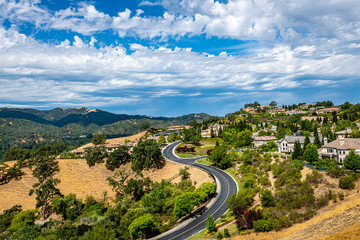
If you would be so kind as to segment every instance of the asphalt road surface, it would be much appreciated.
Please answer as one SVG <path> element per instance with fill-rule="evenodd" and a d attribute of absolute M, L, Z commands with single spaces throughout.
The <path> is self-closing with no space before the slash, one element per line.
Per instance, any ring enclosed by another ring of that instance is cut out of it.
<path fill-rule="evenodd" d="M 237 186 L 235 180 L 229 175 L 223 171 L 211 166 L 196 163 L 195 161 L 201 157 L 186 159 L 177 157 L 174 153 L 176 146 L 182 142 L 180 141 L 168 145 L 163 151 L 163 154 L 166 159 L 169 160 L 187 165 L 193 166 L 208 172 L 219 180 L 221 190 L 215 203 L 209 208 L 204 210 L 199 214 L 191 221 L 184 226 L 168 233 L 163 234 L 158 238 L 155 237 L 155 239 L 168 240 L 177 239 L 186 239 L 196 234 L 200 231 L 206 228 L 206 221 L 208 215 L 212 215 L 216 220 L 218 218 L 227 211 L 227 205 L 226 201 L 229 197 L 237 192 Z"/>

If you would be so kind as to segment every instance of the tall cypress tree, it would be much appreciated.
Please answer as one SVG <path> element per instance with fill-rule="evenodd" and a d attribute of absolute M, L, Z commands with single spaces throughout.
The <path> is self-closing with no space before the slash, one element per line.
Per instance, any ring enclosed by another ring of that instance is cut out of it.
<path fill-rule="evenodd" d="M 314 133 L 315 140 L 314 138 L 314 145 L 315 145 L 319 148 L 321 148 L 321 144 L 322 145 L 320 140 L 319 137 L 318 133 L 316 130 Z"/>
<path fill-rule="evenodd" d="M 292 154 L 292 158 L 295 159 L 300 159 L 302 156 L 302 150 L 300 142 L 297 139 L 294 144 L 294 152 Z"/>
<path fill-rule="evenodd" d="M 304 141 L 303 152 L 305 151 L 306 147 L 310 142 L 310 140 L 308 136 L 306 136 Z"/>

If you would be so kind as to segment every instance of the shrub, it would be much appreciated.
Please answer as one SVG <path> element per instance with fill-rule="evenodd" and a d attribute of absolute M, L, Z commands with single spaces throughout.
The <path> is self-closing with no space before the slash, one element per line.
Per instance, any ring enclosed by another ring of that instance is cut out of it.
<path fill-rule="evenodd" d="M 261 204 L 265 207 L 271 207 L 275 205 L 275 199 L 271 191 L 266 189 L 267 190 L 264 190 L 261 194 Z"/>
<path fill-rule="evenodd" d="M 141 216 L 132 221 L 128 229 L 129 232 L 132 239 L 142 238 L 146 238 L 154 236 L 157 232 L 157 229 L 154 221 L 151 215 L 147 214 L 148 215 Z"/>
<path fill-rule="evenodd" d="M 255 231 L 264 232 L 270 231 L 272 228 L 272 222 L 270 220 L 266 220 L 262 219 L 260 220 L 258 220 L 253 223 L 253 224 Z"/>
<path fill-rule="evenodd" d="M 209 216 L 208 214 L 206 223 L 207 229 L 207 230 L 210 234 L 211 233 L 215 232 L 216 228 L 216 226 L 214 218 L 210 215 Z"/>
<path fill-rule="evenodd" d="M 343 189 L 352 189 L 356 186 L 355 185 L 353 182 L 353 178 L 348 176 L 344 176 L 339 179 L 339 187 Z"/>
<path fill-rule="evenodd" d="M 16 205 L 11 208 L 4 211 L 3 214 L 0 214 L 0 234 L 5 231 L 9 228 L 13 219 L 17 214 L 21 212 L 22 208 L 20 205 Z"/>
<path fill-rule="evenodd" d="M 303 169 L 304 165 L 301 161 L 298 160 L 294 160 L 294 166 L 301 171 Z"/>
<path fill-rule="evenodd" d="M 222 235 L 226 238 L 229 238 L 230 236 L 229 231 L 226 227 L 224 230 L 224 235 Z"/>
<path fill-rule="evenodd" d="M 345 175 L 345 171 L 344 168 L 340 167 L 335 163 L 332 164 L 332 165 L 328 167 L 327 172 L 328 175 L 333 178 L 338 178 Z"/>
<path fill-rule="evenodd" d="M 176 217 L 180 217 L 184 216 L 189 213 L 193 210 L 194 206 L 198 206 L 200 203 L 200 195 L 199 193 L 187 192 L 178 196 L 175 201 L 173 213 Z"/>
<path fill-rule="evenodd" d="M 217 235 L 217 239 L 220 240 L 224 239 L 223 238 L 223 236 L 220 231 Z"/>
<path fill-rule="evenodd" d="M 344 195 L 341 191 L 341 193 L 338 193 L 338 196 L 340 200 L 344 200 Z"/>
<path fill-rule="evenodd" d="M 34 225 L 34 224 L 36 217 L 36 210 L 27 210 L 19 213 L 12 219 L 10 228 L 8 229 L 10 230 L 14 230 L 28 226 Z"/>

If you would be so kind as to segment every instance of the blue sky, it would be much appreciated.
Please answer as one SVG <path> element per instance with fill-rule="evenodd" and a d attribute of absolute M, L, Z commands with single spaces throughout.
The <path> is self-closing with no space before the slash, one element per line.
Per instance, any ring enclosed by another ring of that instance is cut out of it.
<path fill-rule="evenodd" d="M 280 0 L 135 0 L 103 1 L 45 0 L 0 0 L 0 107 L 28 107 L 42 109 L 80 107 L 97 108 L 118 113 L 141 114 L 156 116 L 175 116 L 197 112 L 204 112 L 215 115 L 221 115 L 238 110 L 246 103 L 257 101 L 264 105 L 274 100 L 281 104 L 330 100 L 337 104 L 347 101 L 359 103 L 360 71 L 360 5 L 357 0 L 294 0 L 290 1 Z"/>

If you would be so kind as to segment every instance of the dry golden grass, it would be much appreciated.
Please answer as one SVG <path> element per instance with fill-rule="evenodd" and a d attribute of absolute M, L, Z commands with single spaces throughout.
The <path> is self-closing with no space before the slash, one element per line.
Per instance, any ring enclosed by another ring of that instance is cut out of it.
<path fill-rule="evenodd" d="M 356 240 L 360 239 L 360 222 L 357 223 L 343 230 L 329 237 L 323 238 L 320 239 L 323 240 Z"/>
<path fill-rule="evenodd" d="M 106 140 L 106 144 L 125 144 L 125 140 L 129 140 L 131 141 L 138 140 L 147 133 L 144 131 L 139 133 L 138 134 L 126 137 L 118 138 L 108 139 Z M 86 147 L 90 147 L 94 145 L 92 143 L 88 143 L 88 144 L 82 146 L 76 149 L 77 150 L 82 150 L 86 148 Z"/>
<path fill-rule="evenodd" d="M 88 166 L 85 159 L 60 159 L 59 162 L 60 172 L 54 176 L 62 181 L 58 186 L 62 194 L 75 193 L 78 198 L 84 199 L 90 195 L 94 196 L 99 201 L 102 197 L 104 191 L 107 191 L 110 198 L 113 198 L 115 195 L 108 183 L 106 179 L 107 178 L 113 175 L 113 172 L 106 169 L 105 164 L 98 164 L 92 168 Z M 34 209 L 36 204 L 35 196 L 28 196 L 29 191 L 37 180 L 31 174 L 30 169 L 23 169 L 26 174 L 20 181 L 13 180 L 7 184 L 0 186 L 0 212 L 11 207 L 16 204 L 22 205 L 24 209 Z M 176 182 L 180 181 L 180 177 L 178 175 L 180 169 L 185 166 L 171 162 L 166 162 L 166 164 L 162 169 L 154 171 L 144 171 L 143 173 L 144 177 L 150 177 L 152 181 L 160 181 L 163 179 L 169 179 L 175 177 L 171 182 Z M 191 174 L 191 179 L 197 182 L 197 187 L 203 183 L 213 181 L 208 175 L 208 174 L 196 168 L 191 167 L 189 171 Z M 130 170 L 130 164 L 125 164 L 120 168 Z M 8 162 L 9 166 L 15 162 Z M 134 173 L 129 177 L 135 177 Z"/>

